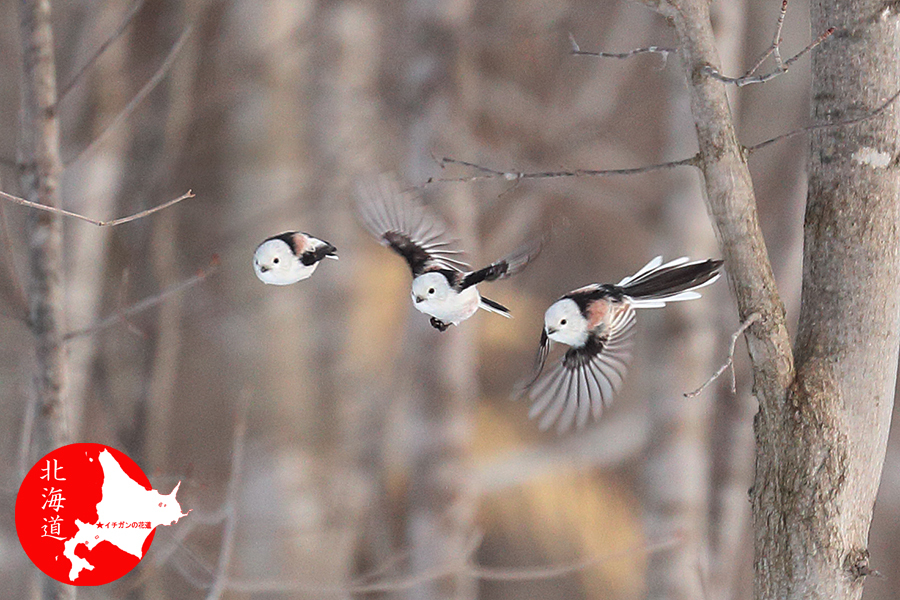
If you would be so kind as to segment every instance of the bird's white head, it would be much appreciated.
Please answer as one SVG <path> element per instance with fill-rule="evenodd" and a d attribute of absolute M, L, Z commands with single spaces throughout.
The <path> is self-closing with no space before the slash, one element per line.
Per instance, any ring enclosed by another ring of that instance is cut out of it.
<path fill-rule="evenodd" d="M 289 245 L 281 239 L 270 239 L 259 245 L 254 254 L 254 269 L 258 278 L 266 284 L 279 285 L 286 285 L 294 283 L 309 276 L 313 270 L 304 267 Z"/>
<path fill-rule="evenodd" d="M 411 295 L 416 308 L 423 312 L 427 312 L 429 307 L 442 302 L 447 299 L 451 291 L 449 283 L 444 275 L 438 272 L 427 272 L 413 279 Z"/>
<path fill-rule="evenodd" d="M 564 298 L 551 305 L 544 314 L 544 326 L 548 336 L 553 341 L 566 344 L 575 347 L 582 347 L 588 341 L 588 323 L 576 302 L 568 298 Z"/>

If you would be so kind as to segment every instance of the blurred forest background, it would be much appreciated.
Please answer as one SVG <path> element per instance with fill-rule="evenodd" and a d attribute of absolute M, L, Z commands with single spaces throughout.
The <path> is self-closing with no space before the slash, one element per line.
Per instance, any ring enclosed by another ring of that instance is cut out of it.
<path fill-rule="evenodd" d="M 631 167 L 687 157 L 697 150 L 681 70 L 656 54 L 617 60 L 571 55 L 570 32 L 584 50 L 622 51 L 674 42 L 664 20 L 637 3 L 625 1 L 437 0 L 60 0 L 53 3 L 62 135 L 62 206 L 100 220 L 131 214 L 193 190 L 197 197 L 141 220 L 109 229 L 66 219 L 64 235 L 68 402 L 72 441 L 103 442 L 130 454 L 164 493 L 182 479 L 179 502 L 192 513 L 174 526 L 161 528 L 142 565 L 117 583 L 78 590 L 79 598 L 202 598 L 451 597 L 573 599 L 748 598 L 753 577 L 748 492 L 753 473 L 752 400 L 743 341 L 736 351 L 736 395 L 727 374 L 699 395 L 685 399 L 725 361 L 738 317 L 724 281 L 706 289 L 702 300 L 640 314 L 636 356 L 624 390 L 602 420 L 575 434 L 540 433 L 513 391 L 530 370 L 546 307 L 562 293 L 588 283 L 617 281 L 655 256 L 719 257 L 696 173 L 692 168 L 625 177 L 426 183 L 431 178 L 469 177 L 477 171 L 439 162 L 443 156 L 516 171 Z M 378 171 L 396 171 L 448 220 L 478 266 L 502 256 L 538 226 L 555 232 L 543 255 L 519 277 L 484 287 L 486 294 L 513 309 L 511 321 L 484 312 L 441 336 L 410 304 L 407 266 L 365 234 L 353 215 L 353 182 Z M 16 539 L 13 512 L 17 485 L 34 460 L 24 435 L 33 401 L 34 342 L 22 317 L 26 208 L 2 202 L 0 213 L 0 440 L 3 511 L 0 515 L 0 586 L 8 598 L 27 596 L 34 571 Z M 799 302 L 806 140 L 801 135 L 751 155 L 762 222 L 783 298 L 795 323 Z M 808 124 L 808 57 L 771 82 L 732 90 L 732 106 L 741 139 L 749 145 Z M 322 265 L 312 279 L 290 287 L 265 286 L 255 278 L 250 259 L 259 241 L 288 229 L 306 230 L 337 245 L 342 260 Z M 771 42 L 781 1 L 715 0 L 714 20 L 726 75 L 742 75 Z M 16 2 L 2 2 L 0 14 L 0 183 L 6 192 L 20 194 L 15 164 L 22 62 Z M 900 435 L 891 439 L 871 535 L 871 566 L 889 576 L 900 570 Z M 821 32 L 809 32 L 807 3 L 795 0 L 785 20 L 783 54 L 791 56 Z M 864 596 L 870 600 L 896 598 L 890 579 L 870 578 Z M 115 39 L 87 72 L 77 73 L 110 37 Z M 147 298 L 151 307 L 128 311 Z"/>

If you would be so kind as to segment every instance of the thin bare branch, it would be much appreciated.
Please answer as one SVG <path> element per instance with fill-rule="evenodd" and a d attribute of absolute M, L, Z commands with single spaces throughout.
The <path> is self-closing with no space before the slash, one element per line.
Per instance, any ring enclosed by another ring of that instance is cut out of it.
<path fill-rule="evenodd" d="M 241 394 L 237 411 L 233 436 L 231 471 L 227 489 L 224 510 L 226 514 L 219 557 L 213 577 L 213 584 L 207 596 L 207 600 L 217 600 L 227 588 L 228 580 L 227 572 L 233 553 L 236 527 L 239 486 L 242 479 L 243 463 L 248 414 L 250 405 L 251 393 L 245 389 Z"/>
<path fill-rule="evenodd" d="M 523 180 L 589 176 L 603 177 L 640 174 L 672 169 L 684 166 L 699 167 L 699 154 L 688 158 L 638 167 L 618 169 L 581 169 L 554 171 L 525 172 L 510 170 L 505 171 L 495 169 L 467 161 L 446 157 L 435 159 L 442 168 L 448 165 L 456 165 L 471 168 L 480 174 L 463 177 L 449 178 L 428 178 L 420 188 L 437 183 L 465 183 L 490 179 L 501 179 L 517 183 Z M 863 122 L 876 117 L 881 114 L 900 97 L 900 90 L 872 112 L 856 118 L 829 123 L 816 124 L 782 134 L 756 144 L 744 147 L 745 152 L 751 153 L 781 141 L 816 130 L 843 127 Z"/>
<path fill-rule="evenodd" d="M 876 117 L 881 114 L 900 97 L 900 89 L 878 108 L 871 112 L 856 118 L 829 123 L 814 124 L 800 129 L 785 133 L 754 145 L 746 147 L 746 151 L 750 153 L 786 139 L 813 131 L 817 130 L 842 127 L 861 123 Z"/>
<path fill-rule="evenodd" d="M 736 344 L 738 339 L 746 330 L 750 326 L 761 318 L 760 313 L 752 313 L 741 325 L 739 329 L 732 335 L 728 358 L 716 372 L 705 382 L 698 388 L 691 392 L 684 393 L 684 397 L 688 398 L 692 398 L 697 396 L 723 374 L 725 370 L 731 367 L 732 378 L 731 385 L 732 393 L 736 393 L 736 384 L 733 366 L 733 362 Z"/>
<path fill-rule="evenodd" d="M 612 554 L 591 557 L 581 562 L 569 565 L 515 569 L 509 569 L 478 567 L 473 568 L 473 574 L 481 580 L 500 581 L 519 581 L 557 578 L 584 570 L 591 567 L 640 554 L 650 554 L 675 547 L 681 544 L 682 540 L 678 537 L 673 537 L 668 539 L 631 548 Z"/>
<path fill-rule="evenodd" d="M 703 71 L 711 77 L 722 82 L 735 85 L 738 87 L 756 83 L 763 83 L 787 72 L 794 62 L 823 42 L 835 32 L 836 28 L 832 27 L 821 34 L 812 42 L 797 54 L 780 64 L 772 71 L 766 74 L 754 75 L 746 74 L 742 76 L 733 78 L 724 75 L 710 65 L 703 66 Z M 764 56 L 763 60 L 770 54 L 774 52 L 771 48 Z M 780 54 L 776 60 L 780 63 Z M 752 72 L 756 70 L 759 66 L 755 66 Z"/>
<path fill-rule="evenodd" d="M 146 97 L 163 79 L 167 75 L 193 29 L 193 25 L 187 25 L 169 52 L 165 60 L 151 78 L 139 91 L 135 96 L 101 133 L 72 159 L 67 161 L 65 165 L 67 167 L 79 161 L 88 155 L 106 139 L 108 135 L 126 120 Z"/>
<path fill-rule="evenodd" d="M 184 200 L 195 197 L 190 189 L 186 193 L 179 197 L 152 208 L 128 216 L 106 221 L 97 220 L 67 210 L 45 205 L 30 201 L 20 197 L 0 191 L 0 197 L 4 198 L 18 204 L 32 208 L 58 214 L 64 216 L 77 219 L 101 227 L 111 227 L 137 220 L 170 207 Z"/>
<path fill-rule="evenodd" d="M 122 36 L 124 32 L 133 21 L 137 14 L 146 2 L 146 0 L 136 0 L 133 4 L 120 25 L 97 49 L 88 59 L 85 63 L 71 78 L 61 89 L 58 95 L 57 102 L 58 104 L 67 94 L 81 79 L 87 70 L 91 68 L 100 56 L 117 40 Z"/>
<path fill-rule="evenodd" d="M 643 54 L 660 54 L 664 67 L 667 62 L 668 56 L 676 51 L 674 48 L 655 46 L 635 49 L 630 51 L 621 53 L 599 52 L 582 51 L 573 34 L 569 32 L 569 39 L 571 46 L 571 54 L 579 56 L 589 56 L 605 58 L 622 59 L 626 59 Z"/>
<path fill-rule="evenodd" d="M 447 157 L 441 158 L 440 163 L 442 167 L 451 164 L 467 167 L 480 172 L 480 174 L 466 177 L 450 178 L 429 178 L 422 187 L 435 183 L 466 182 L 488 179 L 501 179 L 514 182 L 529 179 L 541 179 L 590 176 L 595 177 L 602 177 L 639 174 L 672 169 L 684 166 L 698 166 L 699 157 L 695 155 L 681 160 L 630 168 L 597 170 L 593 169 L 583 169 L 556 171 L 526 172 L 497 170 L 470 162 Z"/>
<path fill-rule="evenodd" d="M 460 566 L 456 564 L 445 564 L 423 571 L 417 575 L 369 584 L 325 586 L 296 581 L 252 581 L 230 580 L 227 587 L 230 591 L 249 593 L 276 593 L 301 592 L 320 595 L 338 595 L 395 592 L 412 588 L 421 584 L 452 575 L 458 571 Z M 595 556 L 575 564 L 521 569 L 503 569 L 474 566 L 468 567 L 470 574 L 478 579 L 497 581 L 516 581 L 554 578 L 578 572 L 594 566 L 632 556 L 639 553 L 652 553 L 670 548 L 681 543 L 680 538 L 674 537 L 667 540 L 634 547 L 618 553 Z"/>
<path fill-rule="evenodd" d="M 777 21 L 776 30 L 771 45 L 760 57 L 752 68 L 745 73 L 744 77 L 748 77 L 753 75 L 758 70 L 768 57 L 774 54 L 776 64 L 779 68 L 783 65 L 780 53 L 781 35 L 783 25 L 787 10 L 788 0 L 783 0 L 782 6 Z"/>
<path fill-rule="evenodd" d="M 117 311 L 113 314 L 88 327 L 66 333 L 63 337 L 64 341 L 91 334 L 110 327 L 119 323 L 126 322 L 128 318 L 151 308 L 161 303 L 168 298 L 202 282 L 218 269 L 218 258 L 214 256 L 206 270 L 200 270 L 194 275 L 128 307 Z"/>

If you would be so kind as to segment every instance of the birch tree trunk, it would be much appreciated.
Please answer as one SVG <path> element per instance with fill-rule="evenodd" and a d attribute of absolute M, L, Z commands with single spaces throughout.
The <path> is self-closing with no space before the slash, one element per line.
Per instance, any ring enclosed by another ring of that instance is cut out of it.
<path fill-rule="evenodd" d="M 62 344 L 63 314 L 61 246 L 62 240 L 62 224 L 60 216 L 44 211 L 30 211 L 27 220 L 30 275 L 28 285 L 29 318 L 36 345 L 36 385 L 37 403 L 32 444 L 39 456 L 66 443 L 68 439 L 64 388 L 65 356 Z M 20 162 L 23 166 L 21 180 L 22 191 L 28 200 L 50 206 L 60 206 L 58 189 L 61 166 L 59 154 L 59 127 L 56 112 L 56 91 L 55 68 L 49 0 L 23 0 L 20 6 L 20 28 L 23 51 Z"/>
<path fill-rule="evenodd" d="M 674 24 L 691 96 L 710 213 L 715 224 L 742 319 L 756 313 L 761 321 L 748 330 L 747 340 L 754 371 L 754 392 L 761 406 L 756 418 L 757 470 L 752 496 L 755 537 L 755 596 L 761 599 L 820 598 L 860 598 L 864 576 L 870 573 L 866 540 L 884 457 L 896 376 L 900 303 L 897 290 L 900 181 L 896 173 L 898 122 L 893 108 L 876 118 L 853 126 L 818 131 L 811 136 L 810 178 L 805 226 L 804 278 L 794 376 L 794 358 L 784 325 L 784 310 L 771 276 L 771 268 L 756 218 L 756 204 L 745 160 L 736 141 L 722 84 L 705 75 L 705 67 L 720 68 L 711 33 L 707 3 L 700 0 L 673 0 L 658 7 Z M 896 55 L 897 27 L 889 6 L 870 2 L 840 4 L 828 1 L 813 5 L 813 32 L 838 24 L 846 25 L 813 53 L 813 114 L 817 122 L 835 121 L 872 112 L 900 86 L 900 56 Z"/>
<path fill-rule="evenodd" d="M 418 573 L 450 564 L 460 565 L 459 571 L 446 578 L 425 582 L 409 590 L 405 597 L 409 600 L 465 599 L 477 596 L 477 582 L 463 567 L 472 533 L 476 499 L 471 486 L 471 475 L 466 464 L 472 414 L 477 388 L 473 331 L 468 322 L 439 334 L 417 312 L 410 327 L 410 350 L 415 353 L 409 363 L 410 372 L 416 373 L 411 410 L 411 435 L 414 440 L 410 455 L 409 505 L 405 527 L 406 544 L 410 548 L 412 572 Z M 454 73 L 459 47 L 459 23 L 450 18 L 455 10 L 459 21 L 467 13 L 456 4 L 430 0 L 410 0 L 403 7 L 407 27 L 400 76 L 401 103 L 399 115 L 404 116 L 405 170 L 410 181 L 420 182 L 433 167 L 432 153 L 442 134 L 441 124 L 450 119 Z M 453 218 L 453 231 L 470 249 L 475 227 L 474 211 L 467 191 L 459 189 L 447 196 L 446 210 Z"/>
<path fill-rule="evenodd" d="M 865 575 L 869 574 L 867 538 L 884 458 L 895 389 L 900 323 L 900 256 L 900 178 L 896 162 L 900 133 L 896 107 L 880 116 L 854 126 L 818 131 L 810 137 L 809 185 L 804 232 L 803 290 L 796 348 L 796 378 L 780 411 L 757 417 L 757 475 L 753 498 L 756 541 L 757 598 L 861 598 Z M 822 31 L 832 25 L 845 25 L 813 53 L 813 121 L 839 120 L 873 111 L 900 87 L 900 57 L 897 53 L 898 31 L 895 16 L 886 15 L 884 3 L 820 1 L 812 3 L 812 31 Z"/>
<path fill-rule="evenodd" d="M 61 246 L 62 242 L 62 224 L 60 216 L 44 211 L 31 211 L 27 218 L 27 233 L 29 256 L 28 305 L 30 326 L 35 340 L 35 403 L 31 446 L 37 457 L 69 442 L 65 387 L 66 361 L 62 338 L 64 317 Z M 49 0 L 22 0 L 20 4 L 20 29 L 23 63 L 21 118 L 21 138 L 18 161 L 22 165 L 21 188 L 27 200 L 50 206 L 60 206 L 58 189 L 61 166 L 59 151 L 59 127 L 56 108 L 57 101 L 53 41 Z M 75 598 L 75 588 L 57 582 L 38 572 L 34 594 L 41 598 Z"/>
<path fill-rule="evenodd" d="M 704 579 L 719 580 L 719 571 L 733 552 L 733 544 L 720 543 L 720 536 L 713 536 L 711 529 L 724 522 L 709 520 L 711 500 L 719 499 L 718 489 L 710 488 L 711 467 L 718 454 L 709 443 L 714 403 L 720 402 L 716 387 L 696 397 L 684 398 L 683 393 L 693 389 L 717 368 L 720 357 L 714 350 L 723 346 L 728 336 L 721 328 L 727 295 L 712 288 L 705 291 L 703 302 L 675 303 L 658 315 L 646 315 L 659 321 L 650 329 L 654 338 L 649 351 L 651 365 L 668 365 L 655 371 L 655 387 L 648 411 L 650 419 L 650 439 L 646 477 L 647 533 L 651 539 L 679 536 L 685 543 L 649 555 L 647 573 L 647 599 L 702 598 L 704 589 L 711 589 L 710 599 L 718 596 L 719 590 L 703 584 Z M 696 259 L 717 255 L 714 236 L 704 214 L 701 181 L 694 170 L 668 174 L 669 183 L 659 228 L 674 255 L 664 257 L 670 259 L 684 254 Z M 667 95 L 670 99 L 666 160 L 676 160 L 690 154 L 695 144 L 688 96 L 681 73 L 670 70 Z M 741 30 L 745 8 L 742 0 L 731 0 L 718 3 L 717 23 L 721 29 L 717 35 L 723 64 L 728 72 L 739 69 Z M 650 255 L 663 252 L 663 248 L 655 247 Z M 727 311 L 734 311 L 728 298 Z M 732 525 L 733 519 L 725 519 L 724 524 Z"/>

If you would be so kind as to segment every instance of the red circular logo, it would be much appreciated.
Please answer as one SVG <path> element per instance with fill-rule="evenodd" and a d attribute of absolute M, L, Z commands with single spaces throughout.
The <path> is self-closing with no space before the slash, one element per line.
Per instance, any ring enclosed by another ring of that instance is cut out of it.
<path fill-rule="evenodd" d="M 178 486 L 167 496 L 152 489 L 148 479 L 138 465 L 122 452 L 102 444 L 80 443 L 60 447 L 41 458 L 24 478 L 18 493 L 15 512 L 17 534 L 24 550 L 37 567 L 49 576 L 61 582 L 74 585 L 102 585 L 120 578 L 136 566 L 151 545 L 156 525 L 169 525 L 184 516 L 175 498 Z"/>

